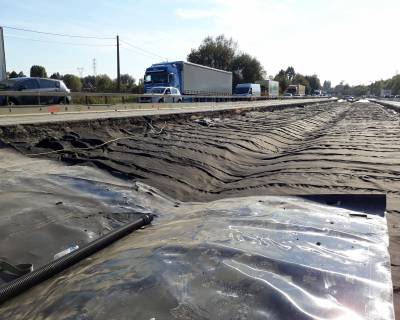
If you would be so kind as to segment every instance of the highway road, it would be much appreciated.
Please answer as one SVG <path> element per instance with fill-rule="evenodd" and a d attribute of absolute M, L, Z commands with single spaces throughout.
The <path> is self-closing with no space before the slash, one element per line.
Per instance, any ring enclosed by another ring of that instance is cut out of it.
<path fill-rule="evenodd" d="M 17 107 L 9 113 L 7 106 L 0 110 L 0 126 L 5 126 L 21 124 L 33 124 L 77 121 L 103 119 L 112 119 L 142 116 L 146 116 L 189 113 L 198 112 L 218 111 L 240 109 L 248 109 L 260 107 L 268 107 L 288 105 L 302 105 L 311 104 L 319 102 L 327 102 L 328 98 L 314 99 L 273 100 L 249 102 L 212 103 L 168 104 L 151 104 L 147 105 L 139 104 L 124 104 L 112 106 L 90 106 L 89 111 L 87 106 L 68 106 L 68 112 L 57 112 L 51 113 L 47 111 L 57 106 L 43 107 L 29 107 L 25 108 Z M 70 111 L 72 110 L 83 110 L 81 111 Z"/>

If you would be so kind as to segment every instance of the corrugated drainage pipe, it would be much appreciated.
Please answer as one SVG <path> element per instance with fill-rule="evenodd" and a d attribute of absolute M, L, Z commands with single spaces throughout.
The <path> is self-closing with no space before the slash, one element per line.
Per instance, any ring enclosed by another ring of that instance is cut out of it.
<path fill-rule="evenodd" d="M 146 214 L 139 219 L 123 226 L 87 244 L 81 248 L 66 255 L 37 269 L 10 282 L 0 288 L 0 304 L 34 286 L 46 280 L 96 252 L 106 247 L 112 243 L 143 226 L 150 224 L 153 219 L 152 214 Z"/>

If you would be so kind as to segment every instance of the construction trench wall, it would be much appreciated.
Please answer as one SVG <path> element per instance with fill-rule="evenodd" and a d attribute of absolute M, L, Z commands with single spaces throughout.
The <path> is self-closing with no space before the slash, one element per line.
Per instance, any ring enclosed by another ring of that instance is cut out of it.
<path fill-rule="evenodd" d="M 156 116 L 76 122 L 52 123 L 36 125 L 2 126 L 2 138 L 5 143 L 24 154 L 48 153 L 33 158 L 56 159 L 75 168 L 77 164 L 90 167 L 108 173 L 127 182 L 139 181 L 156 188 L 167 194 L 174 201 L 197 201 L 206 202 L 225 198 L 272 194 L 281 195 L 336 193 L 386 194 L 391 242 L 393 282 L 396 289 L 398 250 L 398 210 L 400 190 L 398 179 L 400 172 L 399 114 L 373 103 L 330 103 L 287 108 L 280 110 L 260 109 L 201 114 Z"/>

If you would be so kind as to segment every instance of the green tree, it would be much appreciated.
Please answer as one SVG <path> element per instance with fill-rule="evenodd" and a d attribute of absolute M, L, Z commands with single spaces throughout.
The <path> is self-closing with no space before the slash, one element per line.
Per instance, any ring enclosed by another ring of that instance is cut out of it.
<path fill-rule="evenodd" d="M 15 78 L 26 77 L 26 75 L 22 72 L 24 71 L 19 71 L 21 72 L 17 73 L 14 71 L 10 72 L 12 73 L 7 73 L 8 78 Z"/>
<path fill-rule="evenodd" d="M 137 85 L 132 89 L 132 93 L 140 94 L 144 93 L 144 81 L 143 79 L 139 79 L 138 85 Z"/>
<path fill-rule="evenodd" d="M 287 68 L 285 72 L 286 77 L 289 82 L 289 83 L 293 83 L 292 82 L 296 75 L 296 73 L 293 67 L 291 66 Z"/>
<path fill-rule="evenodd" d="M 136 87 L 135 80 L 133 77 L 128 74 L 123 74 L 120 76 L 121 86 L 121 91 L 129 92 L 133 90 L 134 87 Z M 115 81 L 117 81 L 116 79 Z M 116 84 L 115 85 L 116 87 Z"/>
<path fill-rule="evenodd" d="M 63 76 L 62 79 L 68 88 L 73 92 L 80 92 L 82 89 L 82 83 L 79 77 L 76 76 L 71 74 L 67 74 Z"/>
<path fill-rule="evenodd" d="M 333 92 L 337 95 L 342 95 L 343 93 L 344 81 L 341 81 L 339 84 L 334 87 Z"/>
<path fill-rule="evenodd" d="M 224 70 L 231 71 L 232 63 L 237 53 L 237 43 L 231 39 L 233 38 L 227 39 L 224 35 L 220 35 L 215 38 L 208 36 L 203 41 L 197 49 L 192 49 L 187 58 L 188 61 L 194 63 Z"/>
<path fill-rule="evenodd" d="M 60 73 L 58 72 L 54 73 L 50 76 L 50 78 L 58 80 L 62 80 L 62 77 Z"/>
<path fill-rule="evenodd" d="M 327 92 L 327 93 L 331 92 L 332 88 L 331 87 L 331 81 L 325 80 L 322 87 L 323 91 Z"/>
<path fill-rule="evenodd" d="M 83 90 L 86 91 L 92 92 L 96 90 L 96 77 L 94 76 L 90 75 L 83 78 L 82 77 Z"/>
<path fill-rule="evenodd" d="M 289 85 L 290 84 L 286 74 L 285 70 L 281 69 L 278 74 L 274 77 L 274 80 L 279 82 L 280 92 L 281 94 L 284 93 Z"/>
<path fill-rule="evenodd" d="M 18 76 L 18 75 L 15 71 L 11 71 L 13 72 L 10 72 L 8 76 L 10 79 L 15 78 L 19 77 Z"/>
<path fill-rule="evenodd" d="M 387 79 L 386 87 L 391 90 L 393 95 L 400 95 L 400 75 L 395 75 L 395 76 L 388 80 Z"/>
<path fill-rule="evenodd" d="M 343 87 L 343 95 L 351 95 L 351 88 L 349 84 L 345 84 Z"/>
<path fill-rule="evenodd" d="M 351 88 L 351 94 L 358 97 L 361 96 L 367 95 L 369 91 L 369 87 L 364 85 L 358 85 Z"/>
<path fill-rule="evenodd" d="M 105 74 L 101 75 L 96 76 L 96 91 L 99 92 L 110 92 L 115 91 L 115 87 L 116 88 L 115 84 L 109 76 Z"/>
<path fill-rule="evenodd" d="M 265 72 L 260 62 L 255 58 L 243 53 L 237 56 L 233 59 L 231 69 L 233 73 L 233 84 L 234 88 L 238 83 L 254 83 L 259 80 L 263 79 L 265 75 Z"/>
<path fill-rule="evenodd" d="M 245 82 L 252 83 L 258 80 L 262 80 L 265 75 L 264 69 L 259 61 L 255 58 L 246 53 L 238 52 L 237 43 L 232 38 L 228 39 L 223 35 L 215 37 L 206 37 L 200 45 L 198 49 L 192 49 L 187 58 L 189 62 L 195 63 L 232 72 L 233 74 L 233 85 L 235 88 L 236 84 Z"/>
<path fill-rule="evenodd" d="M 37 65 L 33 65 L 30 70 L 30 76 L 32 77 L 36 77 L 47 78 L 47 73 L 44 67 L 42 66 Z"/>
<path fill-rule="evenodd" d="M 321 84 L 319 79 L 317 75 L 305 76 L 299 73 L 296 73 L 293 67 L 289 66 L 286 70 L 281 69 L 274 79 L 275 81 L 279 81 L 280 85 L 280 93 L 284 93 L 289 85 L 294 84 L 298 84 L 302 85 L 306 87 L 306 93 L 309 94 L 313 92 L 313 90 L 317 90 L 321 89 Z"/>
<path fill-rule="evenodd" d="M 313 93 L 316 90 L 320 90 L 322 87 L 320 81 L 320 80 L 316 74 L 315 74 L 311 76 L 305 76 L 305 77 L 309 83 L 310 89 L 309 93 Z"/>
<path fill-rule="evenodd" d="M 307 77 L 302 75 L 303 74 L 296 74 L 294 78 L 293 79 L 292 84 L 298 84 L 302 85 L 306 87 L 306 94 L 310 94 L 312 90 L 311 87 L 310 83 Z"/>
<path fill-rule="evenodd" d="M 370 85 L 370 92 L 371 94 L 379 96 L 381 92 L 382 88 L 383 90 L 385 86 L 385 82 L 382 80 L 378 81 L 376 81 Z"/>
<path fill-rule="evenodd" d="M 333 89 L 334 93 L 338 95 L 352 95 L 356 96 L 373 95 L 379 96 L 384 88 L 392 91 L 392 95 L 400 95 L 400 75 L 396 75 L 391 78 L 386 80 L 382 79 L 374 82 L 369 85 L 363 85 L 349 86 L 348 84 L 344 84 L 344 80 Z"/>

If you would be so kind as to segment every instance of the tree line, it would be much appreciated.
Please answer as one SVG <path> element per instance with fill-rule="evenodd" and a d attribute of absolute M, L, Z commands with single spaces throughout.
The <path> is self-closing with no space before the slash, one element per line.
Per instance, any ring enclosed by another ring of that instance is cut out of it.
<path fill-rule="evenodd" d="M 215 38 L 209 36 L 205 38 L 197 49 L 192 49 L 186 59 L 190 62 L 197 63 L 202 65 L 233 72 L 233 88 L 239 83 L 253 83 L 266 78 L 266 71 L 258 59 L 238 50 L 238 44 L 231 38 L 227 39 L 224 35 L 220 35 Z M 272 79 L 279 81 L 281 94 L 285 92 L 288 86 L 292 84 L 298 84 L 306 86 L 306 94 L 311 94 L 318 89 L 328 94 L 361 96 L 366 95 L 380 95 L 382 89 L 388 89 L 392 91 L 392 95 L 400 95 L 400 74 L 389 79 L 376 81 L 369 85 L 361 85 L 351 86 L 342 82 L 332 88 L 331 81 L 325 80 L 322 85 L 317 74 L 309 75 L 304 75 L 296 72 L 291 65 L 285 69 L 281 69 Z"/>
<path fill-rule="evenodd" d="M 232 72 L 233 76 L 233 88 L 239 83 L 253 83 L 266 79 L 266 71 L 258 59 L 244 52 L 238 50 L 238 44 L 231 38 L 227 39 L 224 35 L 220 35 L 215 38 L 209 36 L 205 38 L 197 49 L 192 49 L 190 53 L 187 57 L 187 61 L 207 66 Z M 285 91 L 290 84 L 303 84 L 306 88 L 306 93 L 311 94 L 314 90 L 318 90 L 322 88 L 320 81 L 317 75 L 305 76 L 299 73 L 296 73 L 293 67 L 289 67 L 285 70 L 281 70 L 273 79 L 279 81 L 281 94 Z"/>
<path fill-rule="evenodd" d="M 320 80 L 316 74 L 312 75 L 303 75 L 299 73 L 296 73 L 293 67 L 289 66 L 286 70 L 281 69 L 274 78 L 275 81 L 279 81 L 281 93 L 285 92 L 288 86 L 293 84 L 294 85 L 301 85 L 305 86 L 306 94 L 312 94 L 317 90 L 321 90 L 324 86 L 324 91 L 328 91 L 327 89 L 330 85 L 330 81 L 325 81 L 322 87 Z"/>
<path fill-rule="evenodd" d="M 220 35 L 215 38 L 208 36 L 203 41 L 197 49 L 192 49 L 187 58 L 188 61 L 194 63 L 232 72 L 233 76 L 233 88 L 239 83 L 253 83 L 258 80 L 262 80 L 266 73 L 260 62 L 254 57 L 238 50 L 238 44 L 232 38 L 228 39 L 223 35 Z"/>
<path fill-rule="evenodd" d="M 81 77 L 71 74 L 62 75 L 57 72 L 50 75 L 51 80 L 52 79 L 62 80 L 71 91 L 76 92 L 86 91 L 87 92 L 115 92 L 117 89 L 117 79 L 111 79 L 108 75 L 104 74 L 95 76 L 91 75 Z M 143 93 L 143 82 L 141 78 L 137 84 L 135 79 L 128 74 L 124 74 L 120 75 L 121 89 L 122 92 L 137 93 Z M 44 66 L 35 65 L 30 68 L 30 77 L 35 77 L 48 78 L 48 74 Z M 8 78 L 12 78 L 25 77 L 25 75 L 22 71 L 18 73 L 13 71 L 8 74 Z"/>
<path fill-rule="evenodd" d="M 198 48 L 192 49 L 186 58 L 190 62 L 232 72 L 233 76 L 233 88 L 239 83 L 254 83 L 261 80 L 265 80 L 267 73 L 259 60 L 247 53 L 243 52 L 238 49 L 238 43 L 231 38 L 226 38 L 223 34 L 214 38 L 209 36 L 201 42 Z M 318 75 L 305 75 L 296 72 L 291 65 L 285 69 L 280 70 L 276 75 L 268 77 L 280 82 L 280 93 L 284 93 L 289 85 L 294 84 L 300 84 L 306 86 L 306 94 L 311 94 L 316 90 L 322 90 L 327 93 L 338 95 L 352 95 L 356 96 L 369 95 L 379 95 L 382 89 L 390 89 L 394 95 L 400 95 L 400 75 L 396 75 L 390 79 L 377 81 L 368 85 L 363 85 L 351 86 L 343 82 L 332 88 L 331 82 L 326 80 L 322 85 Z M 74 91 L 112 92 L 117 90 L 117 81 L 104 74 L 95 76 L 78 77 L 72 74 L 68 74 L 62 75 L 57 72 L 50 75 L 50 78 L 63 80 L 67 87 Z M 143 93 L 143 79 L 138 81 L 128 74 L 123 74 L 121 77 L 121 91 L 135 93 Z M 47 72 L 43 66 L 33 65 L 30 70 L 30 77 L 47 77 Z M 24 77 L 24 73 L 12 71 L 8 74 L 9 78 Z"/>
<path fill-rule="evenodd" d="M 209 36 L 203 40 L 198 48 L 191 50 L 187 57 L 188 61 L 194 63 L 232 72 L 232 82 L 233 88 L 239 83 L 254 83 L 260 80 L 266 79 L 266 72 L 263 66 L 259 60 L 247 53 L 243 52 L 238 49 L 238 43 L 231 38 L 227 39 L 224 35 L 220 35 L 214 38 Z M 104 74 L 95 76 L 90 75 L 85 77 L 81 77 L 71 74 L 62 75 L 57 72 L 50 75 L 50 78 L 63 80 L 69 89 L 75 92 L 85 91 L 102 92 L 112 92 L 117 90 L 117 81 Z M 275 77 L 270 77 L 280 82 L 280 90 L 282 94 L 290 84 L 301 84 L 306 86 L 306 93 L 311 93 L 317 89 L 321 89 L 320 81 L 317 75 L 307 76 L 295 72 L 294 67 L 289 67 L 285 70 L 281 70 Z M 143 93 L 144 89 L 142 78 L 137 84 L 135 79 L 127 73 L 121 76 L 121 92 Z M 48 74 L 43 66 L 35 65 L 30 68 L 30 76 L 47 78 Z M 23 71 L 18 73 L 13 71 L 9 74 L 9 78 L 24 77 Z"/>
<path fill-rule="evenodd" d="M 391 78 L 386 80 L 382 80 L 376 81 L 368 85 L 361 85 L 351 86 L 342 82 L 333 89 L 334 93 L 340 95 L 349 95 L 358 96 L 373 95 L 378 96 L 381 94 L 381 90 L 391 90 L 391 95 L 400 95 L 400 75 L 396 75 Z"/>

